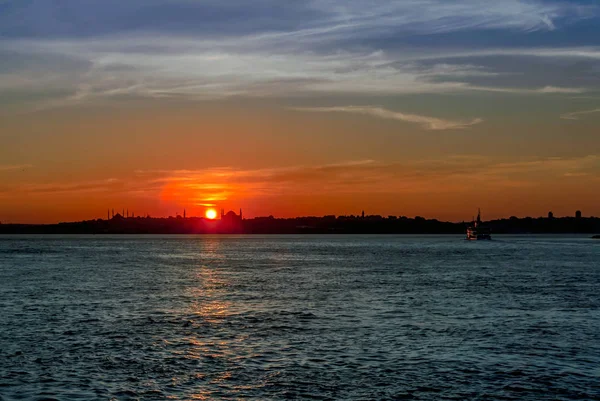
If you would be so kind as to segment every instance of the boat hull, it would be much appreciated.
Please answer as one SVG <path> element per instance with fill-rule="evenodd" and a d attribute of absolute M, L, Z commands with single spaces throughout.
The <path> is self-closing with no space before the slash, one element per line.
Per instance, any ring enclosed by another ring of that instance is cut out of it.
<path fill-rule="evenodd" d="M 474 228 L 470 228 L 467 230 L 467 234 L 466 239 L 471 241 L 486 240 L 492 240 L 491 235 L 489 231 L 485 230 L 478 230 Z"/>
<path fill-rule="evenodd" d="M 487 234 L 479 234 L 481 235 L 471 236 L 467 236 L 467 238 L 466 239 L 470 241 L 479 241 L 483 240 L 487 241 L 492 240 L 491 235 Z"/>

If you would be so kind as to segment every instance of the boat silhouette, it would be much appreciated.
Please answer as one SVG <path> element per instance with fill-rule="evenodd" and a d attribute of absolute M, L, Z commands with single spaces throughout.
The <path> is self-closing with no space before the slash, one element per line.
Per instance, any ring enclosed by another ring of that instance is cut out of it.
<path fill-rule="evenodd" d="M 466 240 L 491 240 L 491 232 L 490 228 L 485 226 L 482 222 L 481 217 L 481 212 L 479 208 L 478 212 L 477 219 L 473 221 L 471 226 L 467 227 L 466 236 Z"/>

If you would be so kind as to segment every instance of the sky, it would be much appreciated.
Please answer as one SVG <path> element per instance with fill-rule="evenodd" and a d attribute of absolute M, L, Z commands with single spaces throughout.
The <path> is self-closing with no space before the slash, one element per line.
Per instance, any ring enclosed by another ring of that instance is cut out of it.
<path fill-rule="evenodd" d="M 574 215 L 576 210 L 600 217 L 600 4 L 595 0 L 302 0 L 284 2 L 280 0 L 0 0 L 0 222 L 44 223 L 105 218 L 108 209 L 127 209 L 137 215 L 203 215 L 207 208 L 243 210 L 246 217 L 371 214 L 426 217 L 454 221 L 468 220 L 481 207 L 484 219 L 514 216 Z"/>

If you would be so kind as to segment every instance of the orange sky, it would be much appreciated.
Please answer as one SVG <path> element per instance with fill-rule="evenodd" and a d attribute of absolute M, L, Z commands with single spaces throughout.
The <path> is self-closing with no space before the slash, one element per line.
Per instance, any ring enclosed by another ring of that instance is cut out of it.
<path fill-rule="evenodd" d="M 361 114 L 300 112 L 268 102 L 210 102 L 197 104 L 186 103 L 160 107 L 148 102 L 122 109 L 113 105 L 56 109 L 2 119 L 1 126 L 6 146 L 0 148 L 0 221 L 32 223 L 104 218 L 108 209 L 126 209 L 139 215 L 166 216 L 181 213 L 203 216 L 207 207 L 243 210 L 246 217 L 272 215 L 280 217 L 334 214 L 359 214 L 363 209 L 369 214 L 421 216 L 457 221 L 468 220 L 480 206 L 486 218 L 533 215 L 540 216 L 551 210 L 557 215 L 572 215 L 579 208 L 587 215 L 600 215 L 600 147 L 592 121 L 562 121 L 538 122 L 498 120 L 463 130 L 425 130 L 415 125 Z"/>

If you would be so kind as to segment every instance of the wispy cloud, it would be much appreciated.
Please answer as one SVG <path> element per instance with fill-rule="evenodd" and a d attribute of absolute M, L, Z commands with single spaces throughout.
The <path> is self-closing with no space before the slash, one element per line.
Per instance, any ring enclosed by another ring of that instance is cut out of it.
<path fill-rule="evenodd" d="M 554 30 L 567 19 L 583 19 L 595 15 L 597 7 L 572 2 L 505 0 L 499 3 L 470 0 L 398 0 L 365 2 L 361 0 L 312 0 L 283 5 L 277 0 L 262 0 L 253 4 L 240 0 L 219 1 L 213 0 L 196 1 L 184 0 L 130 0 L 125 3 L 118 0 L 91 0 L 84 3 L 76 0 L 64 0 L 58 8 L 42 1 L 23 7 L 20 0 L 11 0 L 3 3 L 3 13 L 0 17 L 0 33 L 5 36 L 98 36 L 129 30 L 132 23 L 140 30 L 167 33 L 180 32 L 209 35 L 226 28 L 231 35 L 266 34 L 292 35 L 296 38 L 322 37 L 326 35 L 364 36 L 384 32 L 409 32 L 440 33 L 474 29 L 507 29 L 522 31 Z M 270 19 L 263 18 L 268 12 Z"/>
<path fill-rule="evenodd" d="M 537 92 L 542 93 L 550 93 L 571 94 L 577 94 L 582 93 L 586 91 L 584 88 L 571 88 L 559 87 L 551 86 L 547 86 L 537 90 Z"/>
<path fill-rule="evenodd" d="M 502 74 L 497 72 L 491 71 L 481 66 L 470 64 L 461 64 L 439 63 L 429 67 L 421 67 L 418 65 L 414 65 L 413 69 L 421 75 L 426 77 L 428 76 L 437 78 L 442 77 L 496 77 Z"/>
<path fill-rule="evenodd" d="M 585 93 L 587 90 L 584 88 L 574 88 L 562 87 L 548 86 L 540 88 L 525 88 L 503 87 L 496 87 L 472 86 L 468 86 L 464 88 L 467 90 L 502 93 L 513 94 L 533 95 L 538 94 L 578 94 Z"/>
<path fill-rule="evenodd" d="M 19 165 L 0 165 L 0 172 L 9 172 L 21 170 L 26 170 L 34 167 L 30 164 L 21 164 Z"/>
<path fill-rule="evenodd" d="M 163 186 L 162 194 L 172 200 L 192 199 L 201 204 L 243 198 L 268 198 L 282 196 L 303 195 L 317 191 L 327 191 L 328 197 L 344 193 L 435 193 L 449 191 L 470 191 L 473 185 L 493 189 L 537 186 L 540 180 L 579 179 L 600 176 L 600 156 L 595 155 L 567 158 L 563 157 L 531 158 L 509 162 L 501 161 L 488 157 L 476 155 L 461 156 L 456 155 L 444 158 L 405 162 L 383 162 L 372 160 L 362 160 L 313 166 L 296 166 L 250 170 L 231 168 L 138 172 L 138 176 L 150 179 L 159 179 Z"/>
<path fill-rule="evenodd" d="M 477 91 L 524 94 L 572 94 L 589 90 L 551 76 L 531 87 L 510 79 L 490 66 L 477 65 L 481 58 L 511 57 L 511 63 L 520 64 L 516 58 L 545 57 L 549 59 L 572 58 L 600 59 L 600 50 L 596 47 L 547 48 L 497 45 L 484 48 L 448 36 L 438 45 L 430 40 L 430 36 L 470 30 L 475 38 L 481 32 L 509 31 L 513 34 L 535 31 L 542 32 L 563 29 L 571 22 L 600 16 L 600 7 L 566 2 L 542 2 L 507 0 L 498 3 L 473 0 L 406 0 L 365 2 L 361 0 L 312 0 L 282 7 L 279 1 L 265 0 L 255 4 L 234 0 L 229 2 L 176 0 L 167 2 L 156 0 L 133 0 L 125 4 L 112 0 L 81 2 L 66 0 L 59 9 L 36 2 L 26 9 L 12 1 L 7 2 L 0 19 L 0 57 L 6 61 L 0 68 L 0 89 L 19 94 L 15 99 L 28 98 L 20 94 L 55 94 L 53 98 L 38 100 L 33 110 L 77 104 L 110 97 L 209 99 L 237 96 L 279 96 L 332 93 L 389 95 Z M 426 60 L 440 60 L 433 66 L 419 65 Z M 496 86 L 490 82 L 502 75 L 503 79 Z M 134 21 L 137 29 L 133 32 L 127 21 Z"/>
<path fill-rule="evenodd" d="M 192 37 L 164 37 L 133 36 L 125 38 L 113 37 L 109 38 L 0 41 L 0 49 L 5 48 L 13 54 L 29 54 L 31 67 L 0 74 L 0 90 L 25 94 L 44 93 L 45 97 L 30 106 L 31 111 L 72 105 L 108 98 L 178 98 L 192 100 L 219 99 L 230 97 L 263 97 L 333 93 L 361 95 L 394 95 L 432 93 L 467 93 L 471 91 L 531 95 L 583 93 L 595 89 L 560 85 L 552 81 L 569 81 L 564 75 L 548 78 L 539 88 L 523 85 L 523 77 L 498 72 L 491 66 L 484 67 L 468 62 L 470 58 L 481 61 L 481 57 L 536 57 L 561 58 L 600 57 L 600 51 L 592 49 L 532 49 L 484 50 L 467 52 L 425 49 L 418 52 L 375 49 L 353 49 L 315 52 L 310 46 L 273 46 L 266 38 L 229 38 L 196 40 Z M 49 64 L 46 69 L 33 68 L 33 63 Z M 442 60 L 434 65 L 420 65 L 429 60 Z M 499 84 L 492 81 L 501 76 Z M 56 93 L 48 99 L 48 93 Z"/>
<path fill-rule="evenodd" d="M 307 112 L 317 112 L 321 113 L 336 112 L 359 114 L 385 119 L 389 119 L 418 124 L 429 130 L 440 130 L 463 129 L 483 122 L 483 119 L 478 118 L 468 121 L 455 121 L 420 115 L 397 112 L 374 106 L 340 106 L 338 107 L 299 108 L 293 108 L 292 110 Z"/>
<path fill-rule="evenodd" d="M 84 182 L 61 182 L 29 183 L 22 183 L 15 186 L 11 191 L 35 194 L 43 194 L 47 195 L 54 194 L 82 193 L 97 192 L 116 192 L 124 189 L 126 184 L 123 180 L 112 178 L 107 179 L 86 181 Z"/>
<path fill-rule="evenodd" d="M 317 197 L 321 194 L 328 199 L 350 199 L 356 196 L 391 196 L 418 199 L 424 196 L 458 194 L 472 194 L 472 187 L 477 186 L 483 193 L 510 189 L 528 191 L 541 186 L 540 182 L 580 183 L 600 180 L 600 155 L 573 157 L 527 158 L 508 162 L 482 155 L 452 155 L 446 157 L 411 161 L 385 162 L 374 160 L 354 160 L 318 165 L 303 165 L 254 169 L 230 167 L 178 170 L 140 170 L 128 177 L 93 181 L 67 182 L 16 183 L 0 189 L 0 195 L 23 196 L 29 198 L 42 197 L 47 200 L 91 196 L 116 197 L 120 199 L 135 199 L 152 202 L 159 200 L 167 207 L 188 205 L 200 207 L 226 205 L 233 201 L 239 204 L 255 204 L 299 197 Z"/>
<path fill-rule="evenodd" d="M 453 59 L 463 59 L 489 57 L 530 57 L 552 59 L 600 59 L 600 47 L 596 46 L 549 47 L 545 46 L 533 47 L 512 47 L 500 46 L 492 48 L 488 47 L 484 48 L 467 49 L 461 48 L 440 49 L 436 52 L 431 52 L 427 50 L 416 51 L 407 55 L 407 59 L 422 60 L 436 60 L 452 58 Z"/>
<path fill-rule="evenodd" d="M 577 120 L 582 116 L 588 115 L 591 114 L 600 113 L 600 108 L 598 109 L 588 110 L 582 111 L 572 112 L 561 115 L 562 120 L 563 119 L 570 120 Z"/>

